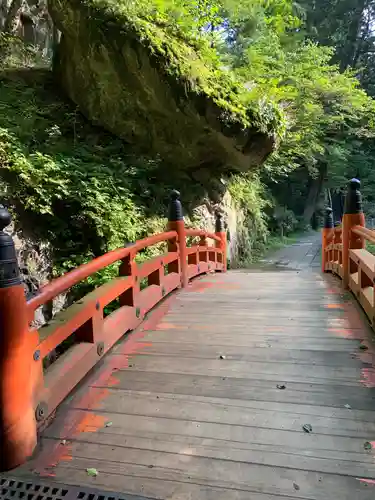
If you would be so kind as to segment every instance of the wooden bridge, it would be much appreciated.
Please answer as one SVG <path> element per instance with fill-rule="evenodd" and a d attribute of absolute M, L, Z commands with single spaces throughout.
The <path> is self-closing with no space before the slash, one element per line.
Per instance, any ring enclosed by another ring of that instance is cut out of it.
<path fill-rule="evenodd" d="M 375 257 L 365 249 L 365 241 L 375 242 L 375 233 L 365 228 L 357 180 L 350 182 L 342 225 L 334 229 L 330 209 L 323 228 L 322 271 L 316 265 L 320 241 L 310 234 L 273 262 L 265 263 L 257 269 L 226 272 L 225 230 L 219 216 L 215 234 L 185 228 L 176 192 L 171 201 L 168 231 L 104 255 L 45 286 L 38 295 L 26 302 L 10 237 L 0 233 L 0 293 L 1 459 L 0 490 L 1 500 L 135 500 L 146 499 L 263 500 L 292 499 L 373 500 L 375 496 L 375 353 L 370 325 L 374 320 Z M 80 281 L 114 262 L 120 262 L 118 277 L 58 314 L 50 324 L 36 331 L 31 326 L 35 310 Z M 43 358 L 74 333 L 74 343 L 49 367 L 43 370 Z M 165 245 L 167 251 L 139 265 L 136 254 L 151 245 Z M 118 308 L 107 316 L 105 307 L 119 297 Z M 2 228 L 10 222 L 6 210 L 0 210 Z"/>

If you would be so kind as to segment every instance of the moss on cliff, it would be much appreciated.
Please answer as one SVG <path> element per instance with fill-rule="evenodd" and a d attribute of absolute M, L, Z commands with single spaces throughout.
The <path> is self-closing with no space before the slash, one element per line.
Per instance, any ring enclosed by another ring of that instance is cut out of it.
<path fill-rule="evenodd" d="M 90 13 L 90 21 L 94 21 L 97 26 L 104 26 L 109 28 L 108 36 L 120 37 L 124 35 L 133 39 L 147 48 L 151 56 L 155 58 L 159 63 L 161 70 L 172 79 L 172 84 L 177 87 L 175 92 L 180 92 L 181 96 L 194 98 L 193 94 L 206 96 L 212 99 L 221 110 L 221 116 L 224 126 L 231 127 L 238 124 L 240 131 L 250 127 L 254 127 L 271 135 L 278 135 L 279 121 L 280 116 L 277 107 L 268 114 L 260 112 L 257 101 L 251 102 L 245 89 L 239 82 L 234 80 L 231 74 L 224 69 L 215 51 L 210 48 L 206 40 L 189 35 L 182 27 L 178 29 L 175 23 L 171 23 L 171 18 L 151 1 L 145 2 L 130 2 L 126 0 L 67 0 L 72 5 L 88 8 Z M 188 97 L 187 92 L 191 93 Z"/>
<path fill-rule="evenodd" d="M 218 58 L 203 39 L 194 39 L 175 24 L 168 23 L 168 17 L 142 3 L 104 0 L 50 0 L 51 13 L 63 35 L 55 62 L 55 72 L 70 97 L 88 117 L 124 139 L 143 152 L 157 154 L 177 167 L 193 169 L 209 166 L 215 173 L 233 168 L 246 170 L 262 163 L 273 148 L 282 130 L 282 116 L 278 108 L 273 105 L 249 101 L 249 92 L 221 67 Z"/>
<path fill-rule="evenodd" d="M 168 197 L 168 189 L 172 187 L 166 180 L 158 188 L 159 162 L 145 157 L 134 157 L 121 141 L 101 129 L 91 126 L 72 105 L 56 94 L 50 73 L 43 71 L 27 70 L 0 73 L 0 129 L 1 201 L 14 206 L 17 217 L 25 233 L 29 232 L 41 240 L 50 242 L 54 250 L 56 270 L 62 270 L 78 264 L 109 249 L 120 246 L 164 227 L 165 222 L 163 218 Z"/>
<path fill-rule="evenodd" d="M 191 224 L 195 227 L 207 225 L 210 215 L 208 208 L 222 196 L 209 190 L 215 183 L 210 178 L 207 184 L 196 181 L 185 173 L 149 156 L 138 156 L 122 141 L 100 128 L 92 126 L 71 103 L 58 94 L 50 72 L 32 69 L 0 71 L 0 202 L 12 207 L 16 222 L 16 229 L 21 231 L 20 237 L 31 238 L 30 243 L 47 244 L 50 251 L 47 273 L 60 274 L 106 251 L 163 229 L 165 225 L 169 191 L 176 187 L 181 190 L 185 213 L 194 219 Z M 267 232 L 262 213 L 264 194 L 255 175 L 232 176 L 225 185 L 220 183 L 223 191 L 230 189 L 238 210 L 234 231 L 238 232 L 238 257 L 242 262 L 263 241 Z M 117 269 L 113 267 L 90 279 L 76 292 L 80 295 L 92 287 L 117 274 Z M 206 215 L 202 218 L 201 209 L 205 209 Z M 200 210 L 194 210 L 200 204 Z"/>
<path fill-rule="evenodd" d="M 17 225 L 25 235 L 31 234 L 34 239 L 50 243 L 52 249 L 55 272 L 62 272 L 106 251 L 164 229 L 170 190 L 176 188 L 180 190 L 186 214 L 193 214 L 193 209 L 205 200 L 213 199 L 214 192 L 209 190 L 216 183 L 209 179 L 207 184 L 196 181 L 184 172 L 173 168 L 156 157 L 135 155 L 133 150 L 127 144 L 101 128 L 93 126 L 82 116 L 74 105 L 57 92 L 51 73 L 47 70 L 27 69 L 8 69 L 0 73 L 0 201 L 14 208 Z"/>

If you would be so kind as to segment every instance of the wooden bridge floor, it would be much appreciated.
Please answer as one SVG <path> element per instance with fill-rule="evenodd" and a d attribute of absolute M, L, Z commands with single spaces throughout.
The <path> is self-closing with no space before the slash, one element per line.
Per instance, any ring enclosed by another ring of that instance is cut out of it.
<path fill-rule="evenodd" d="M 32 461 L 13 473 L 18 476 L 46 476 L 57 482 L 98 488 L 151 499 L 258 500 L 295 499 L 374 500 L 375 493 L 375 356 L 366 322 L 348 295 L 342 293 L 336 282 L 321 276 L 316 270 L 301 266 L 299 271 L 262 270 L 204 277 L 165 301 L 138 330 L 119 343 L 82 385 L 60 408 L 54 421 L 43 433 L 40 448 Z M 87 468 L 97 468 L 97 478 L 88 475 Z M 306 425 L 313 429 L 309 434 L 303 430 Z"/>

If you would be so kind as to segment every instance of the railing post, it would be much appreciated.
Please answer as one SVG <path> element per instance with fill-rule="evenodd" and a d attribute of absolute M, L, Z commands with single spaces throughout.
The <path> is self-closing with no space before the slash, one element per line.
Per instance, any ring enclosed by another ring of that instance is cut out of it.
<path fill-rule="evenodd" d="M 134 259 L 135 255 L 131 251 L 130 254 L 122 260 L 119 270 L 119 276 L 128 276 L 133 278 L 133 283 L 132 287 L 127 290 L 119 297 L 121 306 L 128 306 L 136 308 L 136 317 L 139 318 L 141 313 L 138 308 L 138 297 L 140 289 L 140 284 L 138 280 L 137 271 L 137 265 Z M 131 246 L 134 244 L 131 243 L 125 246 Z"/>
<path fill-rule="evenodd" d="M 328 238 L 328 236 L 332 233 L 334 225 L 333 220 L 333 212 L 331 208 L 330 207 L 326 207 L 325 212 L 324 227 L 322 230 L 322 273 L 326 272 L 327 257 L 326 250 Z"/>
<path fill-rule="evenodd" d="M 355 248 L 364 248 L 364 240 L 360 239 L 352 233 L 351 229 L 355 226 L 365 226 L 365 219 L 362 207 L 362 199 L 360 191 L 360 180 L 353 178 L 349 183 L 348 189 L 345 201 L 345 205 L 342 228 L 342 243 L 343 247 L 342 251 L 343 267 L 343 284 L 344 288 L 348 288 L 349 282 L 350 271 L 349 254 L 349 250 Z"/>
<path fill-rule="evenodd" d="M 216 246 L 221 249 L 223 257 L 223 272 L 226 272 L 227 268 L 227 237 L 226 232 L 224 226 L 224 222 L 222 213 L 218 212 L 216 212 L 215 231 L 216 235 L 220 237 L 221 241 L 220 242 L 216 242 Z"/>
<path fill-rule="evenodd" d="M 32 384 L 31 379 L 33 353 L 28 325 L 27 307 L 24 288 L 21 281 L 14 243 L 12 237 L 6 234 L 3 230 L 11 221 L 11 217 L 8 211 L 0 204 L 0 471 L 9 470 L 25 462 L 32 453 L 36 445 L 36 425 L 32 397 Z"/>
<path fill-rule="evenodd" d="M 168 219 L 168 227 L 169 229 L 177 232 L 178 238 L 178 245 L 177 249 L 172 249 L 173 241 L 169 246 L 170 251 L 179 251 L 179 256 L 181 285 L 184 289 L 188 284 L 188 266 L 187 262 L 186 239 L 185 226 L 183 216 L 182 206 L 180 200 L 180 193 L 173 189 L 170 199 Z"/>

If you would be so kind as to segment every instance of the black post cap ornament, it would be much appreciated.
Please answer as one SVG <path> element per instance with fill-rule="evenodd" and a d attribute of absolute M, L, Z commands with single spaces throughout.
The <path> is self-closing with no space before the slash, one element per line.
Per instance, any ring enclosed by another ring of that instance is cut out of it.
<path fill-rule="evenodd" d="M 332 208 L 328 207 L 326 207 L 325 212 L 324 224 L 324 228 L 329 229 L 334 227 L 333 214 Z"/>
<path fill-rule="evenodd" d="M 359 180 L 354 178 L 349 181 L 348 189 L 345 201 L 345 205 L 344 214 L 357 214 L 362 213 L 362 198 L 360 190 L 361 184 Z"/>
<path fill-rule="evenodd" d="M 220 233 L 224 232 L 225 228 L 224 227 L 224 220 L 223 215 L 221 212 L 217 211 L 215 215 L 216 216 L 215 223 L 215 231 L 216 233 Z"/>
<path fill-rule="evenodd" d="M 171 222 L 179 221 L 183 220 L 183 214 L 182 207 L 180 199 L 180 192 L 176 190 L 173 190 L 170 195 L 169 212 L 168 220 Z"/>
<path fill-rule="evenodd" d="M 12 220 L 10 213 L 3 205 L 0 205 L 0 288 L 4 288 L 21 284 L 21 280 L 14 242 L 11 236 L 4 232 L 4 228 L 10 224 Z"/>

